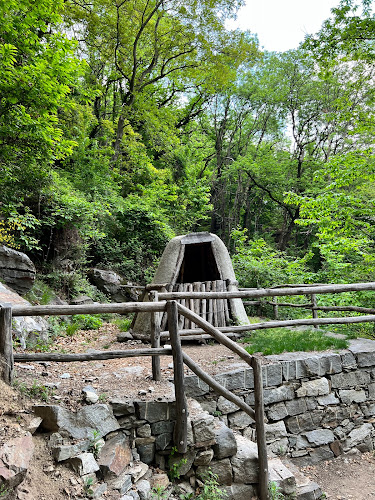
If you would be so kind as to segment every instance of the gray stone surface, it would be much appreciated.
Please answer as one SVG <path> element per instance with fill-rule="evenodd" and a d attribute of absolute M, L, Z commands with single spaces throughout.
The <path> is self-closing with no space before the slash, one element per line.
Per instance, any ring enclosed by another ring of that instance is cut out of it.
<path fill-rule="evenodd" d="M 331 376 L 331 380 L 332 388 L 337 389 L 335 388 L 345 389 L 357 386 L 366 385 L 370 383 L 371 377 L 369 372 L 356 370 L 358 371 L 343 373 Z"/>
<path fill-rule="evenodd" d="M 35 281 L 36 271 L 34 264 L 26 254 L 12 249 L 3 245 L 0 245 L 0 279 L 13 290 L 21 295 L 26 294 L 30 289 Z"/>
<path fill-rule="evenodd" d="M 350 404 L 353 402 L 359 403 L 367 401 L 366 400 L 366 394 L 364 390 L 356 390 L 352 389 L 354 390 L 339 390 L 339 397 L 344 404 Z"/>
<path fill-rule="evenodd" d="M 175 466 L 177 471 L 180 476 L 186 475 L 191 468 L 197 455 L 197 451 L 192 448 L 187 450 L 187 453 L 183 454 L 175 453 L 170 455 L 169 460 L 169 467 Z"/>
<path fill-rule="evenodd" d="M 135 408 L 133 403 L 127 400 L 125 400 L 114 398 L 116 399 L 111 399 L 109 403 L 111 405 L 113 412 L 114 415 L 118 417 L 119 416 L 127 416 L 131 415 L 135 413 Z"/>
<path fill-rule="evenodd" d="M 334 435 L 332 431 L 328 429 L 315 429 L 315 430 L 304 433 L 309 442 L 310 443 L 315 446 L 319 446 L 323 445 L 328 444 L 334 441 L 335 439 Z"/>
<path fill-rule="evenodd" d="M 203 465 L 209 465 L 213 458 L 214 454 L 214 453 L 213 449 L 208 449 L 206 450 L 198 451 L 196 457 L 194 461 L 194 465 L 196 466 Z M 220 457 L 217 457 L 217 458 L 221 458 Z M 221 457 L 222 458 L 224 458 L 225 457 Z"/>
<path fill-rule="evenodd" d="M 279 364 L 269 364 L 262 367 L 263 382 L 263 386 L 266 387 L 278 386 L 282 384 L 283 378 L 282 376 L 283 374 L 282 366 Z"/>
<path fill-rule="evenodd" d="M 136 402 L 135 405 L 137 413 L 138 418 L 146 420 L 150 423 L 152 423 L 163 420 L 167 421 L 175 417 L 175 407 L 174 403 L 165 401 L 161 402 L 157 401 L 151 401 L 147 402 Z"/>
<path fill-rule="evenodd" d="M 108 439 L 99 454 L 98 462 L 101 470 L 104 476 L 110 475 L 111 476 L 120 476 L 132 460 L 132 455 L 130 446 L 129 437 L 123 433 L 119 433 Z"/>
<path fill-rule="evenodd" d="M 281 402 L 273 405 L 269 406 L 267 413 L 268 418 L 271 420 L 275 420 L 277 421 L 283 419 L 287 416 L 288 416 L 288 413 L 285 402 Z"/>
<path fill-rule="evenodd" d="M 340 403 L 339 399 L 332 393 L 329 394 L 325 396 L 319 397 L 317 399 L 319 405 L 324 406 L 332 405 L 336 405 Z"/>
<path fill-rule="evenodd" d="M 254 487 L 250 484 L 239 484 L 235 483 L 230 486 L 225 486 L 220 488 L 226 496 L 225 495 L 225 500 L 237 500 L 241 499 L 245 500 L 255 497 L 255 491 Z"/>
<path fill-rule="evenodd" d="M 330 389 L 328 380 L 324 376 L 323 378 L 302 382 L 301 387 L 296 391 L 297 397 L 312 396 L 316 396 L 325 395 L 329 393 Z"/>
<path fill-rule="evenodd" d="M 240 483 L 249 484 L 257 482 L 259 469 L 257 447 L 256 443 L 249 440 L 240 435 L 236 435 L 237 447 L 237 454 L 231 458 L 231 462 L 232 466 L 234 483 Z"/>
<path fill-rule="evenodd" d="M 235 455 L 237 451 L 237 444 L 232 430 L 227 427 L 224 423 L 220 422 L 216 422 L 214 429 L 215 434 L 214 435 L 216 443 L 213 447 L 214 454 L 216 459 L 221 459 Z"/>
<path fill-rule="evenodd" d="M 245 412 L 241 410 L 241 411 L 236 412 L 228 415 L 228 417 L 229 427 L 235 430 L 240 430 L 245 428 L 254 423 L 254 420 Z"/>
<path fill-rule="evenodd" d="M 217 408 L 222 414 L 226 414 L 231 413 L 238 411 L 238 406 L 235 404 L 229 401 L 225 398 L 221 396 L 219 396 L 217 404 Z"/>
<path fill-rule="evenodd" d="M 22 482 L 25 477 L 34 453 L 34 446 L 33 439 L 30 433 L 28 433 L 24 436 L 10 439 L 1 445 L 0 450 L 0 483 L 3 492 L 10 492 Z"/>
<path fill-rule="evenodd" d="M 129 491 L 132 486 L 132 477 L 126 470 L 124 473 L 117 477 L 107 482 L 111 489 L 113 489 L 118 490 L 121 495 L 123 495 Z"/>
<path fill-rule="evenodd" d="M 322 492 L 319 485 L 316 483 L 312 481 L 309 482 L 309 483 L 299 487 L 297 490 L 297 499 L 300 500 L 316 500 L 321 498 L 322 496 Z"/>
<path fill-rule="evenodd" d="M 276 484 L 282 494 L 286 495 L 290 495 L 294 494 L 296 487 L 296 482 L 294 474 L 278 459 L 273 458 L 268 461 L 269 473 L 269 482 Z"/>
<path fill-rule="evenodd" d="M 278 422 L 269 424 L 265 424 L 266 441 L 269 443 L 270 442 L 276 440 L 274 439 L 279 439 L 286 436 L 287 432 L 284 421 L 280 421 Z"/>
<path fill-rule="evenodd" d="M 373 433 L 373 426 L 369 423 L 365 423 L 359 427 L 352 430 L 349 434 L 344 444 L 344 449 L 345 451 L 356 446 L 360 443 L 370 438 Z"/>
<path fill-rule="evenodd" d="M 153 462 L 155 454 L 155 443 L 156 437 L 150 437 L 148 438 L 136 438 L 135 443 L 137 450 L 140 456 L 141 461 L 147 464 L 151 464 Z"/>
<path fill-rule="evenodd" d="M 87 438 L 91 439 L 95 433 L 96 438 L 102 437 L 111 432 L 119 429 L 119 425 L 112 412 L 109 406 L 104 404 L 96 404 L 98 405 L 85 406 L 81 408 L 75 413 L 68 410 L 57 405 L 37 405 L 33 407 L 35 414 L 43 419 L 43 427 L 47 430 L 54 432 L 58 431 L 74 438 L 81 439 Z"/>
<path fill-rule="evenodd" d="M 232 468 L 230 458 L 226 458 L 221 460 L 212 460 L 208 466 L 198 466 L 196 472 L 197 478 L 204 479 L 209 470 L 218 477 L 218 483 L 225 485 L 231 485 L 233 481 L 232 474 Z"/>
<path fill-rule="evenodd" d="M 283 401 L 292 400 L 294 397 L 294 391 L 292 387 L 288 385 L 284 385 L 273 389 L 264 389 L 264 404 L 266 405 Z"/>
<path fill-rule="evenodd" d="M 298 398 L 300 399 L 295 399 L 290 401 L 286 401 L 285 405 L 287 410 L 288 415 L 292 416 L 296 415 L 301 414 L 307 411 L 306 399 L 302 398 Z"/>
<path fill-rule="evenodd" d="M 214 417 L 207 412 L 203 412 L 193 418 L 192 419 L 192 423 L 194 438 L 196 444 L 208 442 L 212 441 L 214 439 L 215 435 L 213 423 L 214 423 Z"/>
<path fill-rule="evenodd" d="M 135 486 L 139 495 L 140 500 L 148 500 L 151 490 L 151 486 L 149 481 L 144 479 L 142 479 L 136 483 Z"/>
<path fill-rule="evenodd" d="M 82 453 L 70 459 L 69 462 L 74 471 L 78 473 L 81 476 L 93 473 L 99 470 L 99 466 L 95 459 L 94 455 L 91 453 Z"/>

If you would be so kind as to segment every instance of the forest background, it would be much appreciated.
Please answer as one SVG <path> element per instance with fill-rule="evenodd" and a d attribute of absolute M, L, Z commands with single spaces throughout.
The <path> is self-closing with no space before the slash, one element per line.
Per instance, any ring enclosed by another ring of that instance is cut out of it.
<path fill-rule="evenodd" d="M 225 27 L 243 2 L 237 0 L 0 0 L 0 243 L 24 251 L 34 260 L 44 281 L 70 298 L 82 293 L 95 294 L 86 277 L 86 270 L 93 266 L 115 270 L 131 282 L 143 284 L 150 281 L 166 242 L 173 236 L 193 231 L 210 231 L 220 236 L 231 251 L 237 277 L 242 286 L 256 287 L 287 283 L 343 283 L 374 280 L 375 260 L 374 63 L 375 22 L 370 1 L 343 0 L 317 34 L 307 37 L 299 49 L 282 53 L 260 52 L 256 35 Z M 366 295 L 344 296 L 341 300 L 365 304 L 371 300 Z"/>

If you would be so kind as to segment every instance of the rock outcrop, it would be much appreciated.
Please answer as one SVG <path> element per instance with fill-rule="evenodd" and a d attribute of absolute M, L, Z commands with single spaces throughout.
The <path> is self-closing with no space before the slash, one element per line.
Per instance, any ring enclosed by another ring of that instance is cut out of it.
<path fill-rule="evenodd" d="M 113 271 L 93 268 L 88 275 L 91 282 L 101 291 L 111 298 L 112 302 L 123 302 L 136 301 L 138 300 L 138 296 L 133 289 L 126 286 L 124 286 L 122 277 Z"/>
<path fill-rule="evenodd" d="M 27 294 L 34 282 L 36 274 L 36 270 L 34 265 L 27 255 L 2 245 L 0 248 L 0 280 L 10 287 L 16 292 L 21 295 Z"/>

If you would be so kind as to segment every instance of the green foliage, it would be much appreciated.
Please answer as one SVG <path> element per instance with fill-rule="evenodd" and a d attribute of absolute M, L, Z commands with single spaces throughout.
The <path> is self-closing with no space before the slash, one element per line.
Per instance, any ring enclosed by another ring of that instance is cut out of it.
<path fill-rule="evenodd" d="M 118 327 L 121 332 L 127 332 L 129 329 L 133 319 L 130 315 L 130 317 L 118 317 L 113 319 L 112 322 L 114 324 Z"/>
<path fill-rule="evenodd" d="M 266 355 L 275 354 L 279 354 L 283 352 L 306 351 L 318 351 L 330 349 L 346 349 L 349 343 L 345 340 L 332 337 L 328 337 L 325 333 L 320 330 L 311 329 L 307 330 L 292 330 L 285 328 L 273 328 L 269 329 L 256 330 L 249 335 L 243 338 L 243 343 L 250 343 L 244 348 L 251 354 L 257 352 L 261 352 Z"/>
<path fill-rule="evenodd" d="M 19 383 L 16 379 L 13 384 L 16 389 L 23 395 L 32 399 L 39 399 L 45 402 L 48 402 L 50 398 L 54 395 L 54 390 L 41 384 L 34 380 L 32 385 L 30 387 L 24 383 Z"/>
<path fill-rule="evenodd" d="M 220 489 L 218 483 L 218 476 L 209 469 L 206 473 L 202 475 L 202 482 L 204 483 L 200 490 L 200 493 L 196 497 L 197 500 L 219 500 L 223 499 L 228 495 Z"/>
<path fill-rule="evenodd" d="M 248 241 L 246 234 L 247 230 L 232 230 L 232 236 L 235 246 L 235 252 L 232 257 L 233 264 L 236 276 L 241 286 L 250 288 L 267 287 L 275 285 L 275 284 L 313 282 L 314 276 L 307 268 L 307 264 L 313 255 L 309 252 L 302 258 L 293 258 L 288 256 L 284 253 L 274 249 L 263 239 L 259 239 L 252 241 Z"/>
<path fill-rule="evenodd" d="M 72 317 L 72 321 L 76 324 L 78 325 L 79 329 L 84 330 L 95 330 L 99 329 L 102 325 L 102 321 L 96 314 L 95 316 L 86 314 L 80 314 L 78 315 L 73 315 Z"/>
<path fill-rule="evenodd" d="M 177 457 L 176 455 L 177 451 L 177 447 L 173 447 L 171 452 L 169 456 L 168 464 L 169 466 L 169 477 L 171 481 L 174 481 L 180 478 L 180 470 L 182 466 L 183 465 L 187 463 L 187 459 L 179 456 Z"/>
<path fill-rule="evenodd" d="M 269 499 L 272 500 L 281 500 L 285 499 L 285 496 L 281 493 L 280 488 L 275 482 L 270 482 L 269 485 Z"/>

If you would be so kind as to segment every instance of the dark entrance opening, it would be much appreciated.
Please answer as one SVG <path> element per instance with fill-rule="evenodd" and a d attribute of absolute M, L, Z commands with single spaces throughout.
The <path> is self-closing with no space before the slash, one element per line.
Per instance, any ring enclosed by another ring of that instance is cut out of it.
<path fill-rule="evenodd" d="M 177 280 L 177 283 L 188 283 L 208 281 L 220 280 L 221 278 L 214 255 L 211 244 L 211 242 L 187 244 L 186 243 L 184 256 Z"/>

